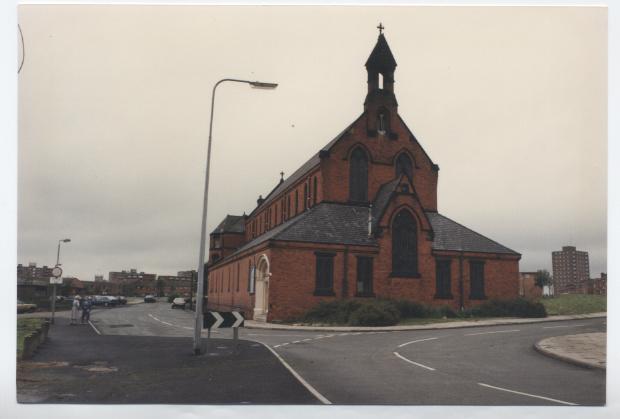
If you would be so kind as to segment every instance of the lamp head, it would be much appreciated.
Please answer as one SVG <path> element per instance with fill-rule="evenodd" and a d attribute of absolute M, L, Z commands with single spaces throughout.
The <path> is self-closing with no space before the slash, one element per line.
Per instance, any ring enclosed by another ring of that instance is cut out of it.
<path fill-rule="evenodd" d="M 63 239 L 60 241 L 67 243 L 65 242 L 69 242 L 72 240 L 68 238 L 65 239 Z"/>
<path fill-rule="evenodd" d="M 271 83 L 255 81 L 249 83 L 253 88 L 266 89 L 274 89 L 279 85 L 276 83 Z"/>

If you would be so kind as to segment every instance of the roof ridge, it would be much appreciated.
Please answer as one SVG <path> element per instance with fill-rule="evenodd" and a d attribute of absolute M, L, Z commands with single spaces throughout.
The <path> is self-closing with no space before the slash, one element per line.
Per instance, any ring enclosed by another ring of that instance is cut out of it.
<path fill-rule="evenodd" d="M 521 254 L 494 240 L 482 234 L 477 232 L 454 220 L 438 212 L 432 211 L 429 213 L 433 213 L 446 219 L 473 233 L 487 240 L 516 254 L 522 255 Z M 424 210 L 425 214 L 428 212 Z"/>

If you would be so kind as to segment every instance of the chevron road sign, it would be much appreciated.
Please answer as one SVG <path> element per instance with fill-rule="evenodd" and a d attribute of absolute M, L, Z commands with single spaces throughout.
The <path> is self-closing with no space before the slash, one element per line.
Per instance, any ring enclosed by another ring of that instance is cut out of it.
<path fill-rule="evenodd" d="M 243 327 L 244 323 L 244 318 L 243 314 L 236 311 L 228 312 L 222 312 L 210 311 L 205 313 L 203 317 L 203 328 L 208 329 L 215 328 L 234 328 Z"/>

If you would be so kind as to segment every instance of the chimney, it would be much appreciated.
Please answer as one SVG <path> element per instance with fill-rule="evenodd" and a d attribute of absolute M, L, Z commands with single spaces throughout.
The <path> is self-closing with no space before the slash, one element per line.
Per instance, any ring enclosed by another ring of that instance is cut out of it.
<path fill-rule="evenodd" d="M 257 206 L 263 205 L 261 204 L 266 200 L 261 196 L 263 195 L 259 195 L 259 198 L 257 200 Z"/>

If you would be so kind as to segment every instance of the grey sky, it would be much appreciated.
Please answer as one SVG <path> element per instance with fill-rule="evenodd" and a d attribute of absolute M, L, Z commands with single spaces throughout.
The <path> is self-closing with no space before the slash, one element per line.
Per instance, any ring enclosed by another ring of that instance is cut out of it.
<path fill-rule="evenodd" d="M 365 61 L 376 41 L 379 20 L 397 61 L 395 90 L 401 115 L 440 170 L 438 198 L 441 213 L 523 254 L 520 270 L 550 269 L 551 252 L 569 244 L 590 252 L 591 275 L 606 271 L 607 73 L 607 24 L 605 8 L 377 7 L 249 7 L 23 6 L 18 11 L 28 55 L 19 76 L 18 203 L 18 263 L 54 264 L 57 240 L 69 236 L 74 241 L 63 246 L 61 258 L 67 274 L 91 281 L 96 274 L 133 267 L 162 275 L 196 267 L 211 86 L 223 76 L 280 82 L 276 91 L 261 91 L 234 84 L 219 87 L 215 119 L 209 231 L 227 214 L 250 213 L 259 194 L 265 195 L 277 183 L 281 169 L 288 175 L 361 113 L 366 87 Z"/>

